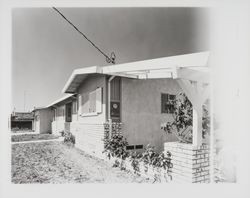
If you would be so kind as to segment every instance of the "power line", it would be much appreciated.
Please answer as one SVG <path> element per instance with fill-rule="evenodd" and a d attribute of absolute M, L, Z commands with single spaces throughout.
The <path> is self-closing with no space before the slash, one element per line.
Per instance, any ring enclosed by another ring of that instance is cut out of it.
<path fill-rule="evenodd" d="M 94 47 L 105 57 L 107 62 L 110 63 L 115 64 L 115 61 L 116 57 L 114 52 L 112 52 L 110 56 L 107 55 L 98 47 L 82 32 L 70 21 L 56 8 L 54 7 L 52 7 L 55 11 L 61 15 L 73 28 L 84 37 L 87 41 L 91 43 L 93 47 Z"/>

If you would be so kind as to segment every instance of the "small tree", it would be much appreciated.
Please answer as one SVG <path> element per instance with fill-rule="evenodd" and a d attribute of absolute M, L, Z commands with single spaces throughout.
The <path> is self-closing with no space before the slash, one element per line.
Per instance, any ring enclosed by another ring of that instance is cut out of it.
<path fill-rule="evenodd" d="M 173 102 L 174 109 L 174 113 L 172 114 L 173 118 L 172 122 L 163 123 L 161 127 L 166 133 L 174 133 L 179 140 L 179 141 L 189 143 L 193 142 L 192 141 L 192 132 L 193 112 L 193 108 L 191 103 L 187 97 L 184 93 L 179 93 Z M 205 135 L 209 133 L 210 129 L 210 118 L 208 110 L 207 105 L 204 104 L 203 107 L 202 128 L 202 135 L 204 139 Z"/>

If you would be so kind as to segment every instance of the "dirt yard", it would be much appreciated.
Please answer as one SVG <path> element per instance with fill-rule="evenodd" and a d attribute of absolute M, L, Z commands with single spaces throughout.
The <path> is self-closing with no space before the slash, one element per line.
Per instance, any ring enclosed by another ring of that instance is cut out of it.
<path fill-rule="evenodd" d="M 140 177 L 128 172 L 122 171 L 118 168 L 114 168 L 108 163 L 104 161 L 86 154 L 78 149 L 67 146 L 61 142 L 47 142 L 45 143 L 29 143 L 12 145 L 12 182 L 15 183 L 144 183 L 153 182 L 141 177 Z"/>

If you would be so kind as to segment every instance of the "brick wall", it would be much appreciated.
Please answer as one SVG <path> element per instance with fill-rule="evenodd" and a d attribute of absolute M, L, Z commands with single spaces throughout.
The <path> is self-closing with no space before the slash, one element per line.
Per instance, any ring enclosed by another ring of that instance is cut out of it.
<path fill-rule="evenodd" d="M 90 154 L 97 156 L 102 156 L 102 152 L 104 149 L 104 128 L 103 124 L 86 124 L 74 122 L 72 122 L 70 126 L 70 131 L 75 135 L 76 141 L 76 142 L 75 146 L 84 151 Z"/>
<path fill-rule="evenodd" d="M 209 161 L 209 149 L 208 145 L 203 144 L 202 146 L 198 147 L 191 145 L 193 144 L 188 144 L 176 142 L 168 142 L 164 144 L 164 151 L 170 151 L 172 155 L 171 158 L 171 162 L 173 163 L 172 174 L 172 181 L 174 182 L 181 183 L 185 182 L 194 183 L 209 183 L 210 181 L 210 175 L 209 168 L 210 170 Z"/>

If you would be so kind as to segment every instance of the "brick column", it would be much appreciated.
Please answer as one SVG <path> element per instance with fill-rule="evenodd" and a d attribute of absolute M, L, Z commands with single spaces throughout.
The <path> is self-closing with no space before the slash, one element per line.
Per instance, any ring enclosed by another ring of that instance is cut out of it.
<path fill-rule="evenodd" d="M 209 168 L 210 170 L 209 161 L 209 146 L 207 145 L 195 146 L 191 144 L 188 144 L 176 142 L 168 142 L 164 144 L 164 151 L 167 152 L 167 151 L 171 152 L 172 156 L 171 157 L 171 162 L 173 163 L 172 174 L 172 180 L 173 182 L 182 183 L 186 182 L 191 183 L 209 183 L 210 181 L 210 177 Z"/>

